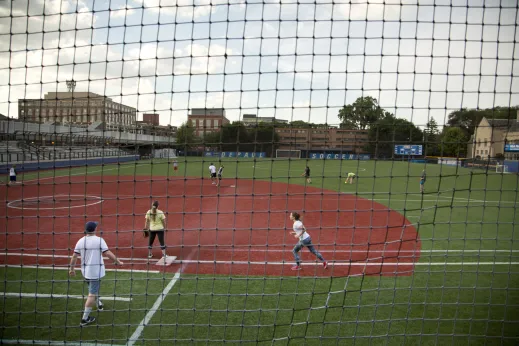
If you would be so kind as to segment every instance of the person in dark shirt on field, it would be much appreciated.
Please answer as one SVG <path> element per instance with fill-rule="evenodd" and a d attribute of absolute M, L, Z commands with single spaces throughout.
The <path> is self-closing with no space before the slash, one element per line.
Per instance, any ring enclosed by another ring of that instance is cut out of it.
<path fill-rule="evenodd" d="M 220 185 L 222 178 L 224 166 L 222 164 L 218 170 L 217 175 L 217 182 L 216 186 L 220 186 Z"/>
<path fill-rule="evenodd" d="M 300 176 L 305 176 L 306 178 L 307 183 L 311 184 L 310 172 L 310 168 L 307 166 L 306 165 L 305 172 Z"/>

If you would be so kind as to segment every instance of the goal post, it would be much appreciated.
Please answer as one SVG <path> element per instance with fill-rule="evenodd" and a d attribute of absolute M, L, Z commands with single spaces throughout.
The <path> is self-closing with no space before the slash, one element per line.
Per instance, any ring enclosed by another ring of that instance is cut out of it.
<path fill-rule="evenodd" d="M 293 150 L 277 149 L 276 152 L 276 158 L 295 158 L 300 159 L 301 157 L 301 150 Z"/>
<path fill-rule="evenodd" d="M 496 173 L 508 173 L 508 166 L 506 165 L 501 164 L 497 164 L 496 167 Z"/>
<path fill-rule="evenodd" d="M 168 148 L 163 148 L 161 149 L 154 149 L 153 152 L 153 157 L 156 158 L 167 158 L 165 159 L 177 158 L 177 153 L 176 149 Z"/>

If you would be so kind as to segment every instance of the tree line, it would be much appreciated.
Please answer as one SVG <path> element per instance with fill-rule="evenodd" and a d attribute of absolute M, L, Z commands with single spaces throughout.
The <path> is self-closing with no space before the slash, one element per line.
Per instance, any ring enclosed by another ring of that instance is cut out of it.
<path fill-rule="evenodd" d="M 254 126 L 248 126 L 238 121 L 220 126 L 219 131 L 209 132 L 202 136 L 196 136 L 196 132 L 195 128 L 191 122 L 189 120 L 177 129 L 177 147 L 181 150 L 187 151 L 192 150 L 225 151 L 258 152 L 265 152 L 269 155 L 274 153 L 279 144 L 279 136 L 275 130 L 279 124 L 277 123 L 260 123 Z"/>
<path fill-rule="evenodd" d="M 375 157 L 393 157 L 395 144 L 410 144 L 423 145 L 426 156 L 467 157 L 467 145 L 477 126 L 483 117 L 490 119 L 515 119 L 518 107 L 499 107 L 488 109 L 462 109 L 449 113 L 446 124 L 440 127 L 436 120 L 432 117 L 424 124 L 417 125 L 410 121 L 400 118 L 381 107 L 375 98 L 368 96 L 357 98 L 354 103 L 344 106 L 339 112 L 340 128 L 355 130 L 365 130 L 368 134 L 368 141 L 364 149 L 368 153 Z M 275 153 L 275 149 L 279 146 L 279 136 L 275 129 L 280 127 L 287 128 L 328 128 L 328 124 L 317 124 L 300 121 L 295 121 L 288 123 L 259 123 L 253 126 L 247 126 L 241 122 L 235 122 L 221 126 L 219 131 L 210 133 L 200 137 L 196 136 L 194 126 L 189 121 L 181 125 L 177 132 L 177 144 L 180 150 L 204 149 L 218 151 L 239 151 Z"/>

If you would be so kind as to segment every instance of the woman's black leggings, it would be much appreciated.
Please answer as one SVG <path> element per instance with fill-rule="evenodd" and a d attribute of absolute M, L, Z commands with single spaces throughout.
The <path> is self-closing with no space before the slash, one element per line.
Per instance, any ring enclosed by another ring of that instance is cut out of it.
<path fill-rule="evenodd" d="M 149 242 L 149 249 L 152 249 L 152 246 L 154 242 L 156 236 L 157 236 L 162 250 L 166 249 L 164 238 L 164 230 L 160 230 L 162 231 L 150 231 Z"/>

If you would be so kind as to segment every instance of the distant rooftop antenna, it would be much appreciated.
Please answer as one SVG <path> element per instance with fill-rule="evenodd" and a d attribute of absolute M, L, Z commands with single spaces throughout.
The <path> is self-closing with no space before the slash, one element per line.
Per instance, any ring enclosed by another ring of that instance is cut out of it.
<path fill-rule="evenodd" d="M 75 86 L 76 88 L 76 81 L 72 80 L 66 80 L 66 84 L 69 92 L 74 92 Z"/>

